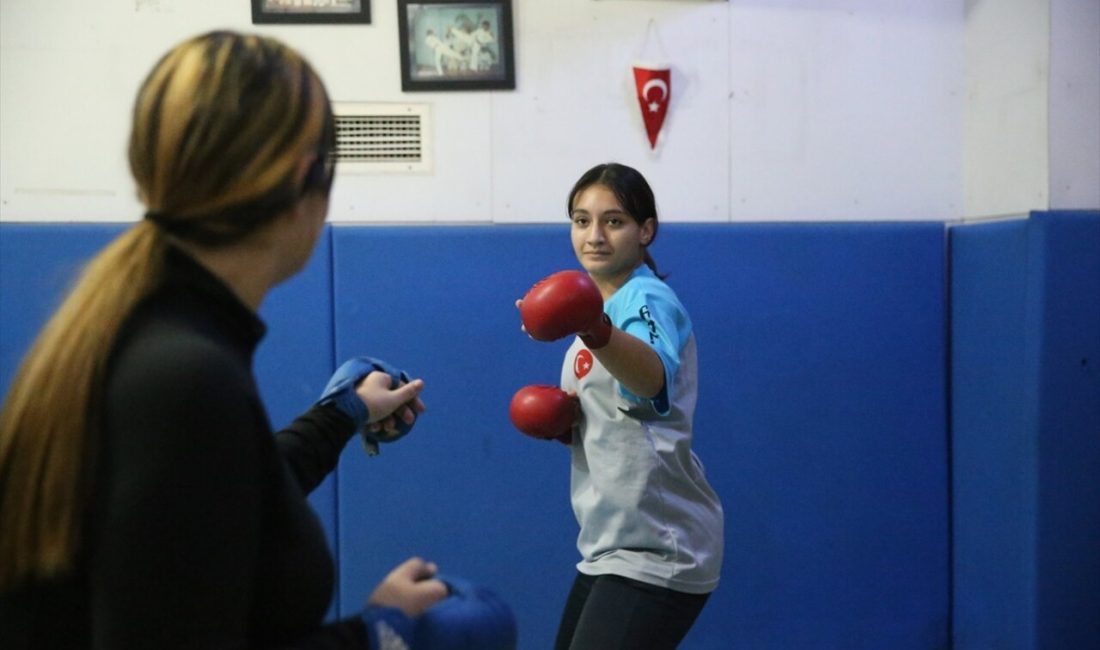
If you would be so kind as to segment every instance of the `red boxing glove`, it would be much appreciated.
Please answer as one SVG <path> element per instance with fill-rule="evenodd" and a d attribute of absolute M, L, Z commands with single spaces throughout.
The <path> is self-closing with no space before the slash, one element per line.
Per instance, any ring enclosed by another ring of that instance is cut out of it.
<path fill-rule="evenodd" d="M 603 311 L 603 300 L 599 290 L 588 274 L 580 271 L 562 271 L 553 274 L 536 283 L 528 292 L 521 303 L 520 312 L 524 327 L 532 338 L 542 341 L 552 341 L 577 333 L 588 348 L 597 349 L 606 346 L 610 338 L 612 328 L 609 320 Z"/>
<path fill-rule="evenodd" d="M 516 428 L 527 435 L 540 439 L 554 439 L 568 445 L 572 443 L 572 427 L 579 413 L 579 404 L 576 398 L 571 396 L 556 386 L 546 385 L 529 385 L 516 392 L 511 401 L 510 408 L 510 418 Z"/>

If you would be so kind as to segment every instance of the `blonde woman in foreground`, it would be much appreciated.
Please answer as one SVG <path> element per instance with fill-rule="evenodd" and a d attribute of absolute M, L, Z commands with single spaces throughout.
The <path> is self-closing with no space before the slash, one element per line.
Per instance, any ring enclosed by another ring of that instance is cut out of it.
<path fill-rule="evenodd" d="M 304 497 L 335 467 L 345 442 L 364 427 L 373 441 L 388 442 L 407 432 L 421 411 L 422 382 L 371 358 L 355 358 L 340 368 L 316 403 L 285 430 L 273 435 L 252 374 L 252 356 L 266 329 L 256 314 L 268 290 L 303 269 L 324 226 L 333 174 L 334 120 L 322 80 L 298 53 L 272 38 L 217 31 L 187 40 L 166 53 L 143 82 L 134 107 L 128 159 L 147 215 L 97 256 L 29 350 L 0 412 L 0 648 L 404 648 L 465 647 L 439 639 L 469 638 L 480 647 L 513 647 L 515 626 L 507 606 L 461 581 L 438 580 L 434 563 L 411 557 L 384 578 L 360 613 L 323 624 L 333 592 L 334 568 L 322 529 Z M 487 610 L 496 636 L 471 634 L 465 626 L 486 626 Z"/>

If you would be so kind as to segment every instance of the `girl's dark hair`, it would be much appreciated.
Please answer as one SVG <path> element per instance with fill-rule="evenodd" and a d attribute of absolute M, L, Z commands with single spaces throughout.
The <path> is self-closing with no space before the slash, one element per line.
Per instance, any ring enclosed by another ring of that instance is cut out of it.
<path fill-rule="evenodd" d="M 608 188 L 616 197 L 625 212 L 633 218 L 639 225 L 643 225 L 648 219 L 653 219 L 653 234 L 648 244 L 656 240 L 659 227 L 659 221 L 653 192 L 643 175 L 634 168 L 618 163 L 611 162 L 597 165 L 583 174 L 573 187 L 568 197 L 567 214 L 571 215 L 576 197 L 590 186 L 601 185 Z M 644 263 L 662 280 L 668 276 L 660 274 L 646 244 L 644 255 Z"/>

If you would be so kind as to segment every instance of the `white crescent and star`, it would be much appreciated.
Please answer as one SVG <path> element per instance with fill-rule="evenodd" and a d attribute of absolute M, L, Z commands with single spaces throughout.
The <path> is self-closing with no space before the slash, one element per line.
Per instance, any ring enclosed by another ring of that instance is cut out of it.
<path fill-rule="evenodd" d="M 649 100 L 649 91 L 653 88 L 657 88 L 661 91 L 661 95 L 658 99 L 651 101 L 648 105 L 650 112 L 658 112 L 661 103 L 668 99 L 669 93 L 668 85 L 663 79 L 653 78 L 648 81 L 643 85 L 641 94 L 644 99 Z"/>
<path fill-rule="evenodd" d="M 574 361 L 574 372 L 577 379 L 581 379 L 591 371 L 593 364 L 592 354 L 586 349 L 582 349 L 577 352 Z"/>

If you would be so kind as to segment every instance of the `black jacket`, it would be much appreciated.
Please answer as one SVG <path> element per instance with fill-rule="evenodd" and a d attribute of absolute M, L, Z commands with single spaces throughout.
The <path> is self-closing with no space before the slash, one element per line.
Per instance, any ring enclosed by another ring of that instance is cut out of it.
<path fill-rule="evenodd" d="M 0 599 L 0 648 L 242 648 L 247 647 L 366 648 L 365 628 L 357 618 L 321 625 L 333 593 L 334 567 L 321 526 L 305 498 L 336 465 L 341 449 L 354 432 L 351 420 L 331 407 L 314 407 L 274 436 L 252 374 L 252 356 L 265 331 L 264 325 L 222 282 L 182 252 L 169 250 L 165 283 L 128 318 L 115 344 L 106 380 L 102 434 L 88 449 L 94 470 L 82 547 L 76 572 L 61 579 L 28 585 Z"/>

